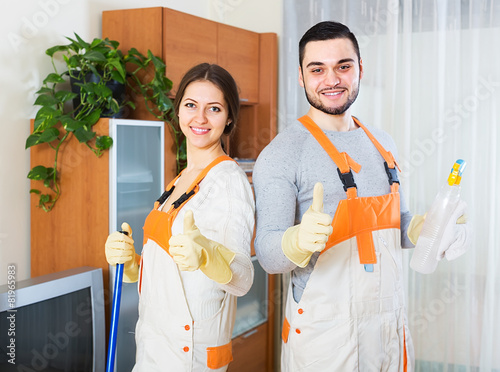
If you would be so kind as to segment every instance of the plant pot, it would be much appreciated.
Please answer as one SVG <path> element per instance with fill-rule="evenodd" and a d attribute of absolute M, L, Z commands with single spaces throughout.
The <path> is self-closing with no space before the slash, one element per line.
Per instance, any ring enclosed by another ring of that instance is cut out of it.
<path fill-rule="evenodd" d="M 105 110 L 102 111 L 101 116 L 102 117 L 123 118 L 125 109 L 122 105 L 126 98 L 125 84 L 119 82 L 115 80 L 111 80 L 106 83 L 106 87 L 107 87 L 112 91 L 112 95 L 114 99 L 119 103 L 120 109 L 118 113 L 114 113 L 111 109 Z M 78 96 L 73 99 L 73 106 L 75 110 L 80 104 L 80 86 L 75 83 L 88 83 L 90 82 L 99 83 L 100 77 L 96 75 L 92 72 L 88 72 L 83 80 L 77 79 L 70 77 L 71 92 L 78 94 Z M 75 115 L 76 113 L 79 111 L 75 111 Z"/>

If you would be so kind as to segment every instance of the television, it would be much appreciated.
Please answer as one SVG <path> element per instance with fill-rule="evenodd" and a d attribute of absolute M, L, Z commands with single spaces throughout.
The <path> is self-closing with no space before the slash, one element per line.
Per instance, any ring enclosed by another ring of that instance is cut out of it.
<path fill-rule="evenodd" d="M 11 371 L 84 372 L 101 372 L 105 370 L 105 318 L 102 268 L 81 267 L 16 282 L 14 275 L 10 276 L 7 284 L 0 287 L 0 371 L 5 372 Z"/>

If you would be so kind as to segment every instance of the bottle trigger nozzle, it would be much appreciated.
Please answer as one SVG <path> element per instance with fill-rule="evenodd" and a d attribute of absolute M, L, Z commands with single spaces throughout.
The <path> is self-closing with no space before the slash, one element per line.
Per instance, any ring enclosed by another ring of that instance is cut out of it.
<path fill-rule="evenodd" d="M 448 178 L 448 184 L 451 186 L 460 184 L 462 175 L 464 170 L 465 170 L 467 164 L 464 160 L 460 159 L 458 159 L 454 164 L 450 172 L 450 174 Z"/>

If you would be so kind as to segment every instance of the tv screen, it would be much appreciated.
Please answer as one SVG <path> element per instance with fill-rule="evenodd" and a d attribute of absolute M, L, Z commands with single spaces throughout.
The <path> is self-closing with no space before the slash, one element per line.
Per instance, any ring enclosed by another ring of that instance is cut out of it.
<path fill-rule="evenodd" d="M 103 371 L 105 342 L 104 327 L 104 306 L 101 269 L 81 268 L 40 277 L 17 283 L 14 294 L 5 290 L 4 285 L 0 290 L 0 351 L 0 371 L 29 371 L 72 372 Z M 15 307 L 10 305 L 9 298 L 15 300 Z"/>

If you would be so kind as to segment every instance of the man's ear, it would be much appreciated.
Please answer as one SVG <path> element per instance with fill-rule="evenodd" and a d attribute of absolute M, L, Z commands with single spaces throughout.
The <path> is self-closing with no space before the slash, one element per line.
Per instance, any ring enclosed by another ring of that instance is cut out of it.
<path fill-rule="evenodd" d="M 363 76 L 363 63 L 362 59 L 360 59 L 359 66 L 360 71 L 359 78 L 361 80 Z"/>
<path fill-rule="evenodd" d="M 301 87 L 304 87 L 304 84 L 302 70 L 300 65 L 299 68 L 299 83 Z"/>

